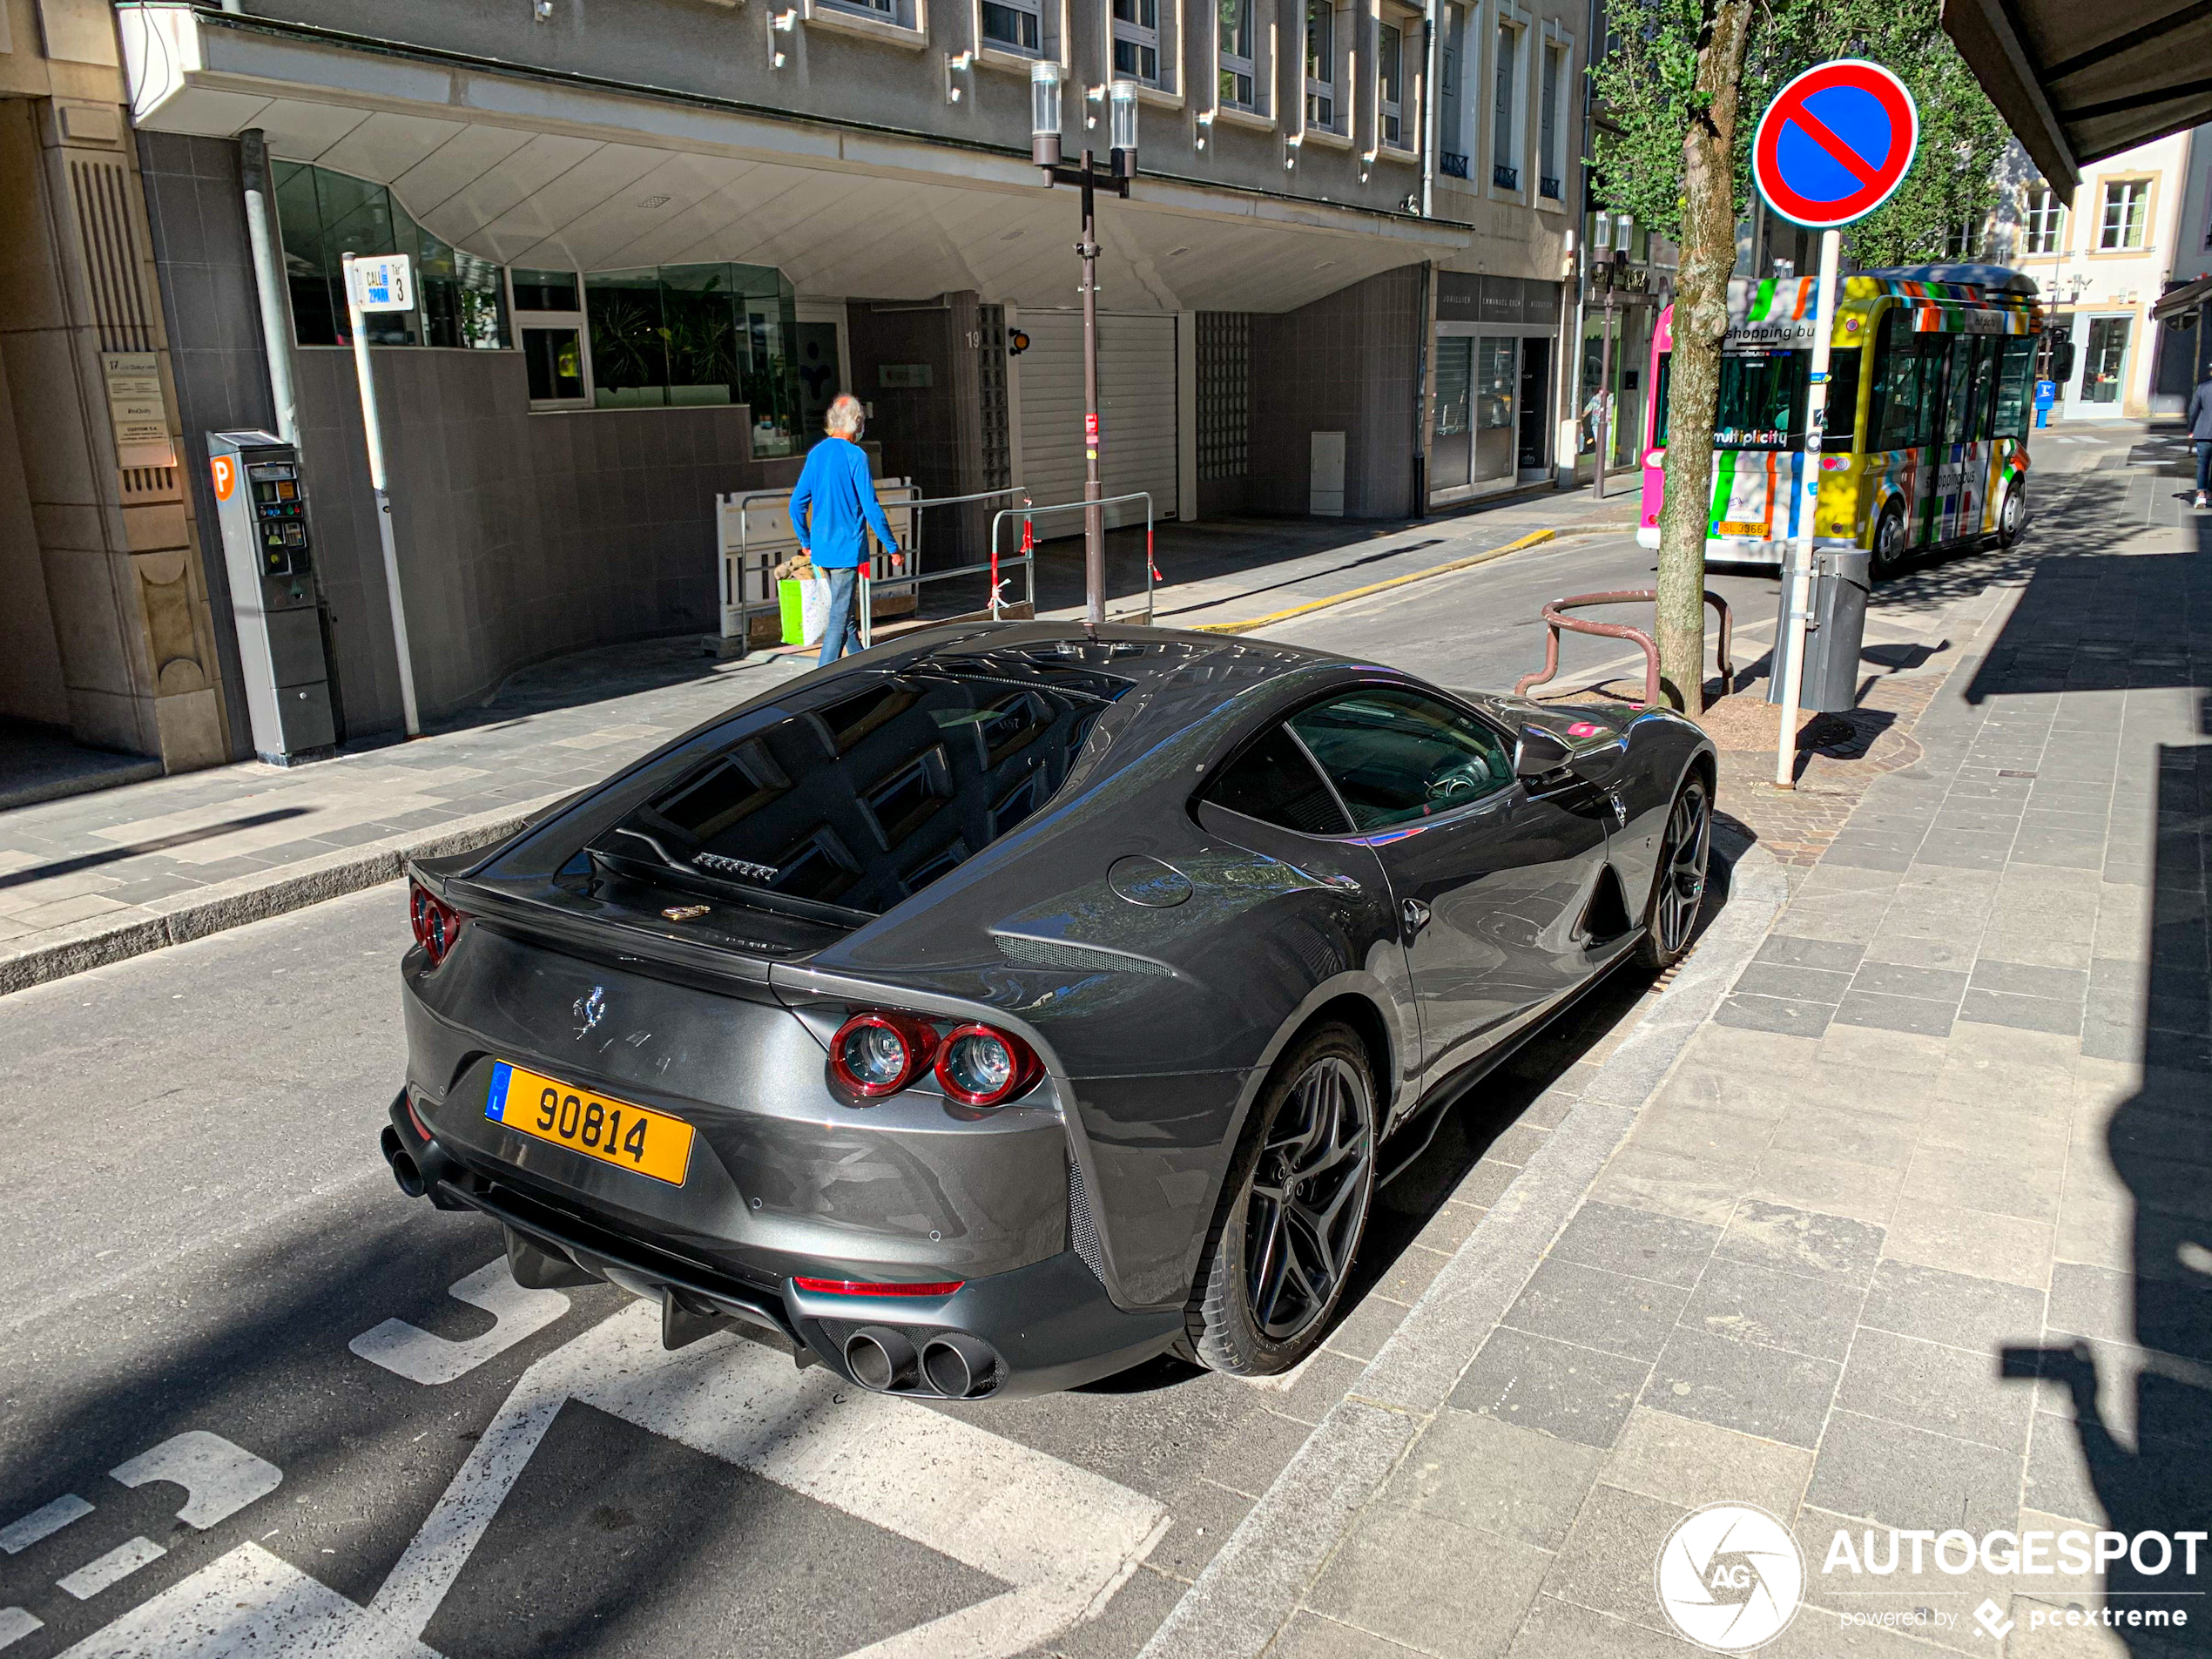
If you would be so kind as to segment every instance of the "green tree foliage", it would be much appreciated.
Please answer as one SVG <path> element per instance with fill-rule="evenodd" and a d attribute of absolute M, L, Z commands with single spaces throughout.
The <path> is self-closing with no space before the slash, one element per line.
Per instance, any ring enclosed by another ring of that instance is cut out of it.
<path fill-rule="evenodd" d="M 1749 217 L 1752 199 L 1749 157 L 1757 115 L 1786 81 L 1816 63 L 1845 57 L 1868 58 L 1898 73 L 1913 94 L 1920 122 L 1919 153 L 1905 181 L 1885 206 L 1844 233 L 1845 254 L 1862 266 L 1917 263 L 1946 258 L 1950 239 L 1964 226 L 1979 226 L 1997 203 L 1999 165 L 2008 141 L 2007 128 L 1939 25 L 1940 0 L 1767 0 L 1754 8 L 1743 78 L 1736 145 L 1738 218 Z M 1591 71 L 1599 98 L 1615 130 L 1597 130 L 1592 161 L 1604 180 L 1598 199 L 1674 240 L 1682 238 L 1683 140 L 1696 101 L 1696 43 L 1706 10 L 1701 0 L 1608 0 L 1614 48 Z"/>

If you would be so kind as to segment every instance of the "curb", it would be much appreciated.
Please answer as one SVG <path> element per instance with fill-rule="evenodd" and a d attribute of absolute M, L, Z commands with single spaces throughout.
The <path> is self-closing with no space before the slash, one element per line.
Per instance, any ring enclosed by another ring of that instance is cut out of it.
<path fill-rule="evenodd" d="M 1230 635 L 1240 634 L 1386 590 L 1481 564 L 1556 537 L 1562 532 L 1550 528 L 1538 529 L 1505 545 L 1448 563 L 1325 597 L 1259 617 L 1238 622 L 1194 625 L 1190 631 Z"/>
<path fill-rule="evenodd" d="M 118 924 L 95 918 L 14 956 L 0 958 L 0 996 L 374 887 L 400 877 L 408 860 L 473 851 L 506 838 L 524 826 L 536 813 L 565 796 L 556 793 L 408 835 L 396 836 L 294 867 L 273 881 L 262 876 L 243 876 L 145 907 L 151 914 Z"/>
<path fill-rule="evenodd" d="M 1770 853 L 1716 830 L 1716 845 L 1733 840 L 1730 901 L 1655 1005 L 1605 1062 L 1579 1100 L 1401 1321 L 1398 1328 L 1251 1509 L 1141 1651 L 1140 1659 L 1252 1659 L 1273 1641 L 1368 1505 L 1380 1494 L 1410 1446 L 1445 1404 L 1484 1337 L 1501 1318 L 1635 1122 L 1635 1117 L 1759 947 L 1788 898 L 1784 871 Z"/>

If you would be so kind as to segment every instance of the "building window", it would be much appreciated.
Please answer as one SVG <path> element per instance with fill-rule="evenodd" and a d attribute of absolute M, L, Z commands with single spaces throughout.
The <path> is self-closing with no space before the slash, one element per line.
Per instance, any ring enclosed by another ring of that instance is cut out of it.
<path fill-rule="evenodd" d="M 526 367 L 530 400 L 536 405 L 584 407 L 589 399 L 584 344 L 586 327 L 579 279 L 575 272 L 516 269 L 509 273 L 510 294 Z"/>
<path fill-rule="evenodd" d="M 1256 111 L 1258 107 L 1256 31 L 1252 0 L 1219 0 L 1219 102 L 1224 106 Z"/>
<path fill-rule="evenodd" d="M 790 283 L 773 267 L 718 263 L 588 274 L 583 281 L 594 408 L 751 406 L 753 454 L 758 457 L 796 453 L 799 387 L 792 347 L 796 331 L 794 295 Z"/>
<path fill-rule="evenodd" d="M 915 26 L 908 0 L 816 0 L 816 3 L 826 11 L 855 13 L 902 27 L 912 28 Z"/>
<path fill-rule="evenodd" d="M 1378 37 L 1378 59 L 1381 143 L 1393 147 L 1404 147 L 1402 120 L 1403 96 L 1403 39 L 1400 29 L 1387 24 L 1379 25 Z"/>
<path fill-rule="evenodd" d="M 1560 146 L 1561 126 L 1560 115 L 1564 90 L 1566 52 L 1561 45 L 1548 44 L 1544 50 L 1540 102 L 1539 165 L 1539 196 L 1555 202 L 1562 199 L 1564 166 Z"/>
<path fill-rule="evenodd" d="M 2144 225 L 2150 185 L 2147 179 L 2109 182 L 2104 187 L 2101 220 L 2098 244 L 2100 250 L 2134 250 L 2144 246 Z"/>
<path fill-rule="evenodd" d="M 1156 85 L 1160 84 L 1159 0 L 1113 0 L 1113 63 L 1116 74 Z"/>
<path fill-rule="evenodd" d="M 455 248 L 419 226 L 384 186 L 307 164 L 279 162 L 273 169 L 296 341 L 302 346 L 351 344 L 341 256 L 406 253 L 416 269 L 417 306 L 413 312 L 368 314 L 363 320 L 371 344 L 502 349 L 510 345 L 501 269 L 496 264 Z"/>
<path fill-rule="evenodd" d="M 1337 126 L 1336 63 L 1334 9 L 1326 0 L 1307 0 L 1305 30 L 1305 118 L 1307 126 L 1333 132 Z"/>
<path fill-rule="evenodd" d="M 1467 141 L 1466 138 L 1461 64 L 1465 51 L 1466 12 L 1457 5 L 1444 7 L 1438 57 L 1440 102 L 1438 143 L 1438 171 L 1445 176 L 1463 179 L 1468 178 Z"/>
<path fill-rule="evenodd" d="M 2046 184 L 2039 184 L 2028 190 L 2025 206 L 2023 253 L 2031 255 L 2047 255 L 2058 253 L 2063 210 L 2055 192 Z"/>
<path fill-rule="evenodd" d="M 985 44 L 1034 57 L 1043 51 L 1042 0 L 981 0 L 981 29 Z"/>
<path fill-rule="evenodd" d="M 1501 22 L 1497 30 L 1494 114 L 1493 185 L 1499 189 L 1516 192 L 1521 189 L 1517 114 L 1517 76 L 1520 30 L 1512 24 Z"/>

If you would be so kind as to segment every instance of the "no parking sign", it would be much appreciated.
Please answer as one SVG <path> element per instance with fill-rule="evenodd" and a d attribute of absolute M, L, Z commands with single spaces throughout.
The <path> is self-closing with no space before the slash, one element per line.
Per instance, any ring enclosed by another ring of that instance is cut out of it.
<path fill-rule="evenodd" d="M 1912 159 L 1918 136 L 1917 106 L 1902 82 L 1892 71 L 1867 61 L 1844 59 L 1822 64 L 1798 75 L 1781 90 L 1761 118 L 1753 145 L 1753 174 L 1761 195 L 1780 216 L 1810 228 L 1830 230 L 1852 222 L 1879 207 L 1902 182 Z"/>

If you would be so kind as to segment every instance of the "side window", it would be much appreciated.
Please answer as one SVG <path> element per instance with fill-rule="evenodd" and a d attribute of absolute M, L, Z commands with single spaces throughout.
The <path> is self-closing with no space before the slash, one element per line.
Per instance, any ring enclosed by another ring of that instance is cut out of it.
<path fill-rule="evenodd" d="M 1238 757 L 1204 792 L 1203 799 L 1217 806 L 1303 833 L 1320 835 L 1343 834 L 1351 829 L 1339 806 L 1303 750 L 1285 729 L 1278 725 Z"/>
<path fill-rule="evenodd" d="M 1512 757 L 1503 739 L 1480 722 L 1424 695 L 1386 687 L 1354 691 L 1303 711 L 1289 722 L 1337 788 L 1358 829 L 1371 830 L 1450 812 L 1487 796 L 1512 781 Z"/>

